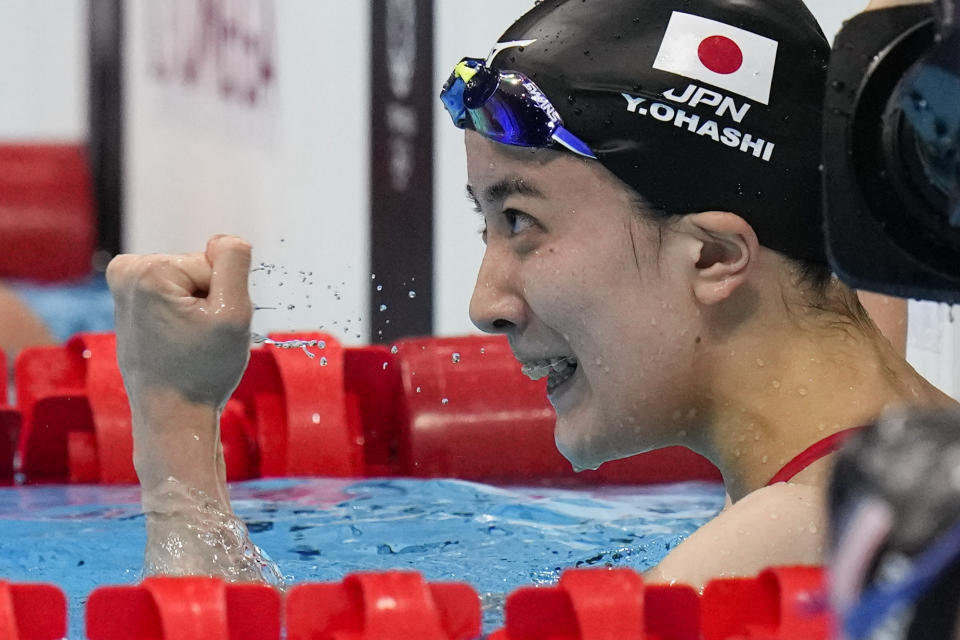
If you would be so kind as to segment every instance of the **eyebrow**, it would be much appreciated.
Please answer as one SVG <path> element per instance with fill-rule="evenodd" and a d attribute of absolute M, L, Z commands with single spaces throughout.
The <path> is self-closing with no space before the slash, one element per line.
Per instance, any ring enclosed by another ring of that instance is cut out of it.
<path fill-rule="evenodd" d="M 518 177 L 505 178 L 490 186 L 485 189 L 482 196 L 484 202 L 491 203 L 502 201 L 511 195 L 521 195 L 540 199 L 545 198 L 543 192 L 523 179 Z M 467 197 L 472 200 L 477 207 L 480 207 L 480 200 L 471 185 L 467 183 L 466 188 Z"/>

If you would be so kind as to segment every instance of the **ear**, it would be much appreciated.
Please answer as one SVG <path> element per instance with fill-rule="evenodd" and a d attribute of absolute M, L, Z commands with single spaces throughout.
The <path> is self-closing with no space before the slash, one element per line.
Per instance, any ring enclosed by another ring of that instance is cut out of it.
<path fill-rule="evenodd" d="M 693 293 L 702 304 L 713 305 L 727 299 L 746 281 L 750 268 L 759 258 L 760 246 L 753 228 L 742 218 L 730 212 L 712 211 L 686 215 L 682 219 L 684 229 L 697 239 L 699 250 L 695 253 L 696 263 L 692 265 Z"/>

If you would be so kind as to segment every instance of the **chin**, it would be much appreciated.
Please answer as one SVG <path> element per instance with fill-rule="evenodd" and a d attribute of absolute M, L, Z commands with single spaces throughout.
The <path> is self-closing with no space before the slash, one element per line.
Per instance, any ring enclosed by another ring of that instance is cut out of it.
<path fill-rule="evenodd" d="M 555 443 L 558 450 L 571 464 L 575 470 L 595 469 L 605 462 L 620 457 L 612 452 L 604 451 L 602 447 L 598 447 L 599 439 L 590 437 L 589 432 L 584 433 L 585 429 L 579 429 L 564 420 L 558 419 L 555 431 Z"/>

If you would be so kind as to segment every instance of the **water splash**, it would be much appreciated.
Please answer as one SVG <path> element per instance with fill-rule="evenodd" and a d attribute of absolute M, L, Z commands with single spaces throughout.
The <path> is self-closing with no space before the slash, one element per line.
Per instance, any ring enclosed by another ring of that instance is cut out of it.
<path fill-rule="evenodd" d="M 325 341 L 317 339 L 309 340 L 294 339 L 288 340 L 275 340 L 264 335 L 253 332 L 251 335 L 251 341 L 255 344 L 265 344 L 284 349 L 301 349 L 309 358 L 315 358 L 317 355 L 310 351 L 309 348 L 325 349 L 326 345 Z"/>

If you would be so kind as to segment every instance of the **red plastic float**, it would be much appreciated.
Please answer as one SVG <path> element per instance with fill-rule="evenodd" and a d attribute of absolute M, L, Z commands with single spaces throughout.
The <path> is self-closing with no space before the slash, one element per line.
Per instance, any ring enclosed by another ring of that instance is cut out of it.
<path fill-rule="evenodd" d="M 51 346 L 24 349 L 17 357 L 14 368 L 16 383 L 17 408 L 21 411 L 23 421 L 18 444 L 21 469 L 28 481 L 68 481 L 70 477 L 68 454 L 68 434 L 77 431 L 92 434 L 93 423 L 86 397 L 84 380 L 85 368 L 81 354 L 62 347 Z M 76 474 L 76 478 L 81 479 L 83 474 Z"/>
<path fill-rule="evenodd" d="M 0 145 L 0 276 L 47 281 L 58 281 L 86 276 L 90 273 L 95 231 L 93 208 L 92 185 L 85 148 L 78 145 L 54 144 L 33 144 L 29 145 Z"/>
<path fill-rule="evenodd" d="M 553 430 L 555 415 L 545 396 L 544 384 L 524 378 L 503 337 L 432 338 L 400 341 L 393 350 L 380 346 L 344 348 L 332 336 L 317 333 L 271 334 L 274 340 L 320 341 L 324 348 L 312 347 L 313 359 L 298 349 L 259 348 L 252 350 L 248 369 L 221 417 L 221 436 L 229 481 L 260 477 L 315 476 L 352 477 L 383 475 L 460 478 L 493 482 L 658 483 L 693 480 L 719 481 L 718 471 L 705 459 L 679 446 L 605 464 L 601 469 L 577 474 L 555 448 Z M 24 349 L 16 363 L 18 407 L 24 418 L 18 448 L 27 481 L 134 483 L 130 411 L 117 364 L 114 334 L 81 334 L 64 346 Z"/>
<path fill-rule="evenodd" d="M 18 410 L 9 406 L 7 400 L 8 396 L 7 377 L 5 374 L 0 384 L 0 422 L 0 485 L 14 483 L 14 461 L 17 441 L 21 427 L 21 416 Z M 7 370 L 7 361 L 6 354 L 0 349 L 0 371 L 6 374 Z"/>
<path fill-rule="evenodd" d="M 325 638 L 348 640 L 470 640 L 479 636 L 481 631 L 481 613 L 479 597 L 470 585 L 458 583 L 428 583 L 416 572 L 393 571 L 381 573 L 358 573 L 347 575 L 341 583 L 318 583 L 297 585 L 288 592 L 286 603 L 287 640 L 311 640 Z"/>
<path fill-rule="evenodd" d="M 573 569 L 563 573 L 556 587 L 524 587 L 513 592 L 507 600 L 505 611 L 506 627 L 490 635 L 490 640 L 546 640 L 554 638 L 569 640 L 699 640 L 699 605 L 697 593 L 689 586 L 645 586 L 640 575 L 629 569 Z"/>
<path fill-rule="evenodd" d="M 702 598 L 702 626 L 703 640 L 794 640 L 799 638 L 822 639 L 829 638 L 834 624 L 826 603 L 826 583 L 823 569 L 816 567 L 780 567 L 765 570 L 755 578 L 737 578 L 713 580 L 706 586 Z"/>
<path fill-rule="evenodd" d="M 488 481 L 537 482 L 560 479 L 585 484 L 616 483 L 662 483 L 693 480 L 720 481 L 719 472 L 708 460 L 683 447 L 671 447 L 604 464 L 599 470 L 576 473 L 558 451 L 554 441 L 555 414 L 546 397 L 544 381 L 533 381 L 524 376 L 504 336 L 471 336 L 451 338 L 428 338 L 398 342 L 397 364 L 401 380 L 401 453 L 407 474 L 430 477 L 452 477 Z"/>
<path fill-rule="evenodd" d="M 206 640 L 279 640 L 281 627 L 281 595 L 272 587 L 261 584 L 232 584 L 215 578 L 199 577 L 178 578 L 170 577 L 150 577 L 138 586 L 101 587 L 92 592 L 86 606 L 86 633 L 89 640 L 192 640 L 202 638 Z"/>
<path fill-rule="evenodd" d="M 67 628 L 67 609 L 66 598 L 60 589 L 52 585 L 38 584 L 15 584 L 0 580 L 0 638 L 15 640 L 58 640 L 66 636 Z"/>
<path fill-rule="evenodd" d="M 254 422 L 260 460 L 260 476 L 363 476 L 363 438 L 358 424 L 349 419 L 344 378 L 345 349 L 329 335 L 319 333 L 277 334 L 269 335 L 274 340 L 320 341 L 324 348 L 308 347 L 315 357 L 309 357 L 302 350 L 265 347 L 253 351 L 250 364 L 233 398 L 242 402 Z"/>

